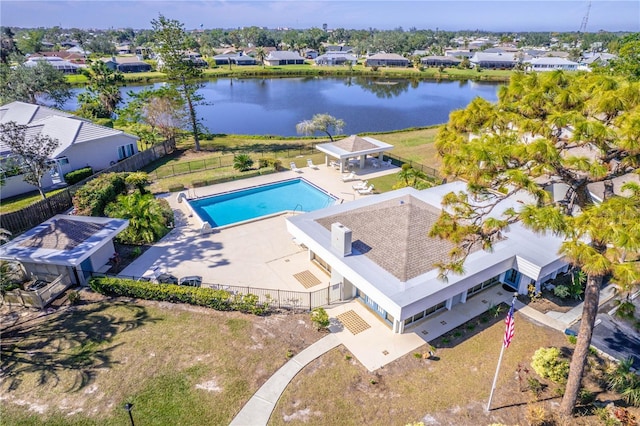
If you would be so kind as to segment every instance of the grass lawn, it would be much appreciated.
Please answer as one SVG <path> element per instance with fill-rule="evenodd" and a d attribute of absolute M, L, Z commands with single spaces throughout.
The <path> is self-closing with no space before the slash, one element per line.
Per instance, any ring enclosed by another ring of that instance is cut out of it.
<path fill-rule="evenodd" d="M 122 408 L 126 402 L 134 403 L 133 414 L 137 425 L 195 425 L 228 424 L 250 397 L 287 359 L 287 351 L 297 353 L 322 336 L 310 323 L 308 314 L 278 314 L 262 317 L 163 303 L 95 298 L 92 302 L 85 292 L 83 304 L 50 312 L 18 312 L 2 307 L 2 375 L 0 379 L 2 425 L 128 425 L 127 412 Z M 270 425 L 359 425 L 364 424 L 397 425 L 432 418 L 439 424 L 527 424 L 527 411 L 534 398 L 530 392 L 523 392 L 513 378 L 518 365 L 529 366 L 533 352 L 541 346 L 571 347 L 563 334 L 534 324 L 516 314 L 516 336 L 505 353 L 491 414 L 484 412 L 504 331 L 503 316 L 488 323 L 486 328 L 452 333 L 446 344 L 437 344 L 436 357 L 431 360 L 419 358 L 410 353 L 373 373 L 369 372 L 341 346 L 309 364 L 290 383 L 275 409 L 270 421 Z M 559 402 L 556 384 L 545 382 L 548 386 L 536 403 L 551 413 L 550 405 Z M 598 424 L 588 417 L 575 424 Z M 427 351 L 426 345 L 415 353 Z"/>
<path fill-rule="evenodd" d="M 38 191 L 34 191 L 27 194 L 22 194 L 22 195 L 5 199 L 4 198 L 0 199 L 0 213 L 8 213 L 19 210 L 43 199 Z M 46 195 L 53 195 L 63 190 L 64 189 L 55 189 L 57 190 L 46 191 Z"/>
<path fill-rule="evenodd" d="M 192 140 L 187 139 L 179 144 L 179 150 L 174 155 L 166 156 L 145 169 L 155 179 L 150 189 L 154 192 L 164 192 L 173 186 L 181 184 L 187 187 L 193 187 L 193 182 L 228 177 L 241 177 L 242 173 L 235 171 L 232 166 L 233 160 L 233 153 L 244 152 L 250 153 L 256 163 L 260 157 L 271 157 L 280 160 L 283 168 L 288 168 L 291 161 L 295 162 L 298 167 L 305 167 L 307 158 L 311 158 L 315 164 L 324 163 L 324 155 L 318 151 L 309 154 L 309 148 L 318 143 L 326 142 L 326 138 L 262 138 L 253 136 L 233 135 L 220 135 L 212 139 L 201 141 L 201 152 L 194 152 Z M 433 144 L 438 127 L 423 128 L 397 132 L 373 134 L 371 136 L 387 143 L 393 144 L 394 148 L 390 153 L 406 160 L 416 162 L 437 169 L 442 165 Z M 396 182 L 396 175 L 376 179 L 375 185 L 379 192 L 389 191 Z"/>
<path fill-rule="evenodd" d="M 122 407 L 127 401 L 134 404 L 133 414 L 137 425 L 194 425 L 227 424 L 256 390 L 287 360 L 288 349 L 296 353 L 322 336 L 310 323 L 307 314 L 276 315 L 260 317 L 232 312 L 225 313 L 181 305 L 128 301 L 97 301 L 32 318 L 34 313 L 27 317 L 5 316 L 2 322 L 2 374 L 0 381 L 1 416 L 3 425 L 128 425 L 127 413 Z M 22 324 L 10 326 L 16 320 Z"/>
<path fill-rule="evenodd" d="M 527 410 L 530 405 L 541 405 L 549 416 L 553 413 L 552 405 L 560 402 L 555 384 L 542 380 L 548 386 L 536 403 L 532 392 L 523 392 L 513 377 L 519 365 L 530 368 L 531 358 L 536 349 L 545 346 L 571 347 L 562 333 L 534 324 L 517 313 L 516 318 L 516 335 L 511 345 L 505 352 L 490 415 L 485 411 L 504 333 L 503 317 L 488 328 L 470 337 L 461 332 L 455 343 L 437 349 L 433 360 L 418 358 L 411 353 L 371 374 L 341 346 L 309 364 L 294 378 L 279 401 L 271 417 L 269 425 L 396 425 L 404 425 L 422 421 L 426 424 L 456 425 L 519 424 L 530 424 L 527 418 Z M 573 424 L 600 424 L 594 417 L 586 417 Z M 418 353 L 422 354 L 428 350 L 426 344 Z"/>
<path fill-rule="evenodd" d="M 259 77 L 347 76 L 357 76 L 391 78 L 429 79 L 436 80 L 470 80 L 493 81 L 508 81 L 512 71 L 506 70 L 483 70 L 479 72 L 474 69 L 445 68 L 442 72 L 437 68 L 425 68 L 421 71 L 413 67 L 402 68 L 388 67 L 378 67 L 375 71 L 370 67 L 365 67 L 360 63 L 351 69 L 345 66 L 316 66 L 309 62 L 301 65 L 271 66 L 256 65 L 252 66 L 219 66 L 203 70 L 203 76 L 206 80 L 221 77 L 254 78 Z M 165 74 L 157 71 L 137 73 L 124 73 L 125 82 L 132 83 L 148 84 L 167 80 Z M 67 82 L 76 85 L 85 85 L 88 81 L 84 74 L 67 75 Z"/>

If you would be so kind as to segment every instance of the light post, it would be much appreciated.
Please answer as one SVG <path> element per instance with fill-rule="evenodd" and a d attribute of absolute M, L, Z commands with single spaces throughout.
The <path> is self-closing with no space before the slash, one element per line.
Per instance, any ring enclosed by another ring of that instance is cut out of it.
<path fill-rule="evenodd" d="M 128 412 L 131 424 L 131 426 L 135 426 L 134 421 L 132 414 L 132 412 L 133 404 L 128 402 L 124 406 L 125 410 Z"/>

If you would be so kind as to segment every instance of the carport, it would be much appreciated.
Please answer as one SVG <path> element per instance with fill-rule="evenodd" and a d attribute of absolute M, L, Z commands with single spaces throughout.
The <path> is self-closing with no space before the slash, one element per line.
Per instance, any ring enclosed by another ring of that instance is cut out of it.
<path fill-rule="evenodd" d="M 394 146 L 383 142 L 368 136 L 362 137 L 356 135 L 352 135 L 348 137 L 334 142 L 319 144 L 314 147 L 325 154 L 325 165 L 330 166 L 330 157 L 335 158 L 338 162 L 340 171 L 344 172 L 349 162 L 358 159 L 356 163 L 361 169 L 366 167 L 366 162 L 367 156 L 373 158 L 377 157 L 382 162 L 384 152 L 391 150 Z"/>

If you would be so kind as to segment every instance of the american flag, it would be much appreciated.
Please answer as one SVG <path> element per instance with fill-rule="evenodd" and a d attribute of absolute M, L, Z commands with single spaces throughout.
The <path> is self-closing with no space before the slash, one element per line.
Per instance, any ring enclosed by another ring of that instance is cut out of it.
<path fill-rule="evenodd" d="M 506 326 L 505 331 L 503 342 L 504 348 L 508 348 L 514 335 L 515 328 L 514 325 L 514 304 L 512 303 L 508 314 L 505 321 Z"/>

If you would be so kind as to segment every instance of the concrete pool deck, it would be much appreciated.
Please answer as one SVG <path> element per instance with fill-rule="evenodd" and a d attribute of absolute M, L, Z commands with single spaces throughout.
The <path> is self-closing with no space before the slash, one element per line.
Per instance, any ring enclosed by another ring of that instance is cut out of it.
<path fill-rule="evenodd" d="M 308 253 L 296 244 L 286 229 L 285 219 L 288 213 L 236 226 L 232 226 L 201 236 L 196 218 L 190 216 L 190 212 L 185 204 L 177 202 L 178 192 L 163 196 L 174 210 L 176 218 L 176 227 L 166 236 L 121 272 L 120 276 L 150 276 L 155 268 L 179 277 L 194 275 L 201 275 L 204 283 L 246 286 L 261 288 L 301 291 L 311 291 L 327 287 L 330 278 L 308 261 Z M 341 172 L 320 164 L 317 169 L 306 167 L 300 169 L 302 173 L 286 171 L 189 190 L 191 196 L 201 197 L 294 178 L 303 178 L 345 202 L 370 195 L 361 195 L 352 189 L 353 182 L 343 182 Z M 385 167 L 376 169 L 367 169 L 354 171 L 364 180 L 399 172 L 399 167 Z M 320 284 L 306 289 L 293 275 L 307 270 L 319 280 Z"/>

